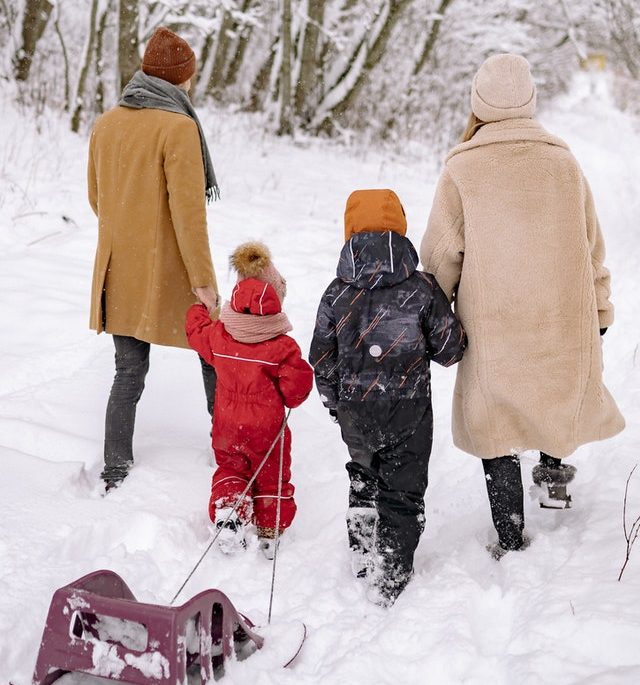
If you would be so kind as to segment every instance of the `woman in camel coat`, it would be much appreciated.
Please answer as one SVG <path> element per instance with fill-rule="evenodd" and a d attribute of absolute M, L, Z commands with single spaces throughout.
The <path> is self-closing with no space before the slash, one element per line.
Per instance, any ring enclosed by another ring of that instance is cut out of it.
<path fill-rule="evenodd" d="M 537 95 L 527 61 L 518 55 L 504 54 L 489 58 L 474 77 L 471 97 L 472 115 L 462 143 L 448 153 L 419 255 L 426 271 L 433 273 L 455 307 L 469 338 L 469 347 L 458 369 L 452 421 L 454 443 L 461 449 L 483 459 L 493 519 L 499 536 L 497 555 L 523 546 L 523 496 L 518 453 L 527 450 L 541 450 L 541 462 L 534 470 L 534 481 L 549 488 L 549 506 L 568 506 L 570 499 L 563 490 L 576 469 L 560 462 L 582 444 L 611 437 L 624 429 L 624 420 L 602 380 L 601 336 L 613 322 L 609 273 L 603 264 L 605 249 L 589 186 L 567 145 L 532 119 Z"/>

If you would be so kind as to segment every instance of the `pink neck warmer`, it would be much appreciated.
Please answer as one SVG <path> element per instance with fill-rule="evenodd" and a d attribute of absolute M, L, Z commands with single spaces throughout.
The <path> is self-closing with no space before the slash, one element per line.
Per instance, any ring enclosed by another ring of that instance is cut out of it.
<path fill-rule="evenodd" d="M 233 310 L 228 300 L 222 307 L 219 319 L 223 324 L 228 333 L 236 340 L 243 343 L 256 343 L 265 341 L 287 333 L 292 330 L 292 326 L 284 312 L 262 316 L 237 312 Z"/>

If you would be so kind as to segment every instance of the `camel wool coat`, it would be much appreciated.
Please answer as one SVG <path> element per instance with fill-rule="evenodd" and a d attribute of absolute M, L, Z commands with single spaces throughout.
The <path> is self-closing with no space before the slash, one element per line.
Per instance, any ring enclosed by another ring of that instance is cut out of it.
<path fill-rule="evenodd" d="M 205 213 L 205 179 L 198 128 L 194 121 L 186 115 L 155 109 L 132 109 L 118 106 L 101 116 L 96 123 L 91 136 L 88 169 L 88 191 L 90 204 L 98 217 L 99 231 L 92 286 L 90 326 L 95 331 L 128 336 L 147 342 L 188 348 L 184 328 L 185 313 L 196 300 L 191 288 L 210 286 L 217 287 L 211 260 Z"/>
<path fill-rule="evenodd" d="M 493 458 L 532 449 L 563 458 L 585 443 L 610 437 L 624 429 L 624 419 L 603 383 L 600 329 L 613 323 L 614 311 L 610 300 L 609 273 L 603 264 L 605 249 L 589 186 L 567 145 L 531 119 L 509 119 L 483 125 L 470 141 L 458 145 L 447 156 L 420 251 L 422 265 L 433 274 L 448 297 L 455 300 L 457 312 L 468 336 L 468 348 L 458 367 L 453 403 L 452 426 L 454 443 L 462 450 L 482 458 Z"/>

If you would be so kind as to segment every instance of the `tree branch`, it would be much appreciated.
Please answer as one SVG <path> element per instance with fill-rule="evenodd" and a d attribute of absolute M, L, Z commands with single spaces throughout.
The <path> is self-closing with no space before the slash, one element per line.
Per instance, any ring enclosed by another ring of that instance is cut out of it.
<path fill-rule="evenodd" d="M 623 530 L 626 542 L 626 556 L 618 577 L 618 581 L 620 581 L 630 558 L 631 549 L 636 541 L 640 532 L 640 514 L 635 520 L 631 526 L 630 530 L 627 529 L 627 507 L 629 483 L 633 474 L 637 467 L 637 463 L 631 471 L 626 481 L 623 503 Z"/>

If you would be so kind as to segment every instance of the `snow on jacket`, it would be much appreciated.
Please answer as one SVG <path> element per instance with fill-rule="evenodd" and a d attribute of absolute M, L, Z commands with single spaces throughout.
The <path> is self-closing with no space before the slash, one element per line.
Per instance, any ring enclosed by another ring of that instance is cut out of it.
<path fill-rule="evenodd" d="M 310 353 L 310 360 L 314 368 L 317 386 L 324 404 L 329 408 L 335 408 L 338 401 L 389 400 L 430 397 L 430 359 L 447 367 L 461 359 L 467 340 L 460 323 L 452 312 L 447 298 L 431 275 L 417 271 L 418 257 L 410 240 L 394 232 L 364 232 L 355 234 L 342 248 L 336 276 L 321 298 Z"/>
<path fill-rule="evenodd" d="M 613 436 L 624 428 L 624 421 L 602 380 L 602 354 L 599 330 L 613 324 L 613 307 L 609 300 L 609 273 L 603 264 L 605 249 L 589 186 L 567 145 L 530 119 L 511 119 L 484 125 L 471 140 L 455 147 L 447 157 L 420 250 L 423 267 L 433 273 L 449 299 L 455 296 L 456 310 L 469 337 L 469 347 L 459 367 L 453 403 L 453 434 L 455 445 L 476 456 L 490 458 L 532 448 L 559 457 L 570 455 L 580 444 Z"/>
<path fill-rule="evenodd" d="M 192 288 L 210 285 L 217 289 L 210 253 L 205 212 L 205 181 L 198 128 L 194 121 L 185 115 L 159 110 L 116 107 L 98 118 L 91 136 L 88 169 L 88 193 L 91 206 L 98 217 L 99 228 L 92 287 L 90 327 L 96 331 L 129 336 L 148 342 L 181 347 L 188 347 L 184 332 L 184 319 L 188 308 L 194 301 Z"/>
<path fill-rule="evenodd" d="M 220 321 L 212 321 L 205 305 L 194 305 L 187 311 L 186 332 L 189 345 L 216 369 L 217 379 L 213 426 L 213 448 L 231 453 L 241 449 L 264 454 L 280 429 L 284 416 L 285 407 L 297 407 L 306 399 L 312 388 L 313 374 L 309 364 L 302 358 L 300 348 L 294 340 L 286 334 L 258 343 L 240 343 L 231 336 Z M 237 284 L 239 302 L 250 302 L 257 307 L 262 306 L 264 315 L 280 313 L 280 302 L 272 287 L 255 279 L 248 279 Z M 267 297 L 260 297 L 266 285 Z M 259 288 L 256 292 L 245 292 L 250 288 Z"/>

